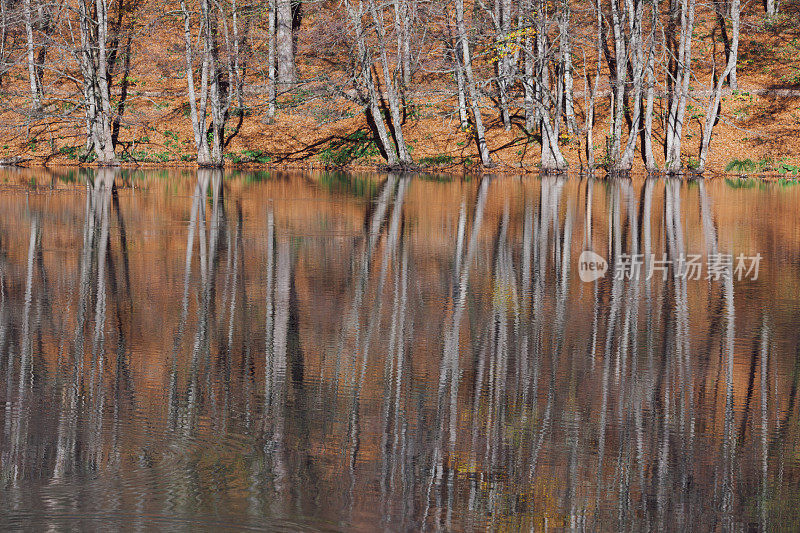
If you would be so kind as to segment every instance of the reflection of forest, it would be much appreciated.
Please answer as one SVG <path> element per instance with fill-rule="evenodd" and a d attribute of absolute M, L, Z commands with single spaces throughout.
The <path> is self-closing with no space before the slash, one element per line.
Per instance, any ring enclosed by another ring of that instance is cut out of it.
<path fill-rule="evenodd" d="M 147 523 L 148 516 L 210 517 L 259 524 L 265 519 L 400 529 L 538 525 L 588 528 L 768 525 L 795 512 L 796 393 L 800 370 L 796 362 L 800 199 L 792 189 L 739 190 L 718 182 L 568 180 L 551 177 L 440 183 L 402 176 L 287 175 L 234 177 L 206 170 L 182 180 L 120 175 L 102 171 L 86 176 L 86 185 L 12 189 L 0 197 L 0 306 L 1 490 L 11 505 L 0 517 L 53 516 L 111 510 Z M 612 261 L 621 254 L 762 254 L 759 280 L 685 281 L 672 268 L 664 279 L 579 281 L 576 258 L 589 248 Z"/>

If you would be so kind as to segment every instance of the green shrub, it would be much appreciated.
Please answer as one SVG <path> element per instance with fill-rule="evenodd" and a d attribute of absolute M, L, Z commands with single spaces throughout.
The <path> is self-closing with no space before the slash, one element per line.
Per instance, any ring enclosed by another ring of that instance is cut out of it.
<path fill-rule="evenodd" d="M 321 161 L 334 166 L 343 166 L 353 161 L 372 156 L 378 155 L 379 151 L 377 145 L 371 137 L 364 130 L 359 130 L 343 138 L 332 141 L 329 144 L 320 154 Z"/>
<path fill-rule="evenodd" d="M 437 155 L 428 157 L 423 157 L 419 158 L 418 163 L 423 166 L 433 166 L 448 165 L 452 164 L 454 159 L 452 156 L 441 154 Z"/>

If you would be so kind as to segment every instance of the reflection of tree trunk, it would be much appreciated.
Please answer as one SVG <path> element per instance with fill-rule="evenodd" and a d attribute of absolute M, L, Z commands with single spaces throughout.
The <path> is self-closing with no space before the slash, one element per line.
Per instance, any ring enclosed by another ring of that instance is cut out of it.
<path fill-rule="evenodd" d="M 735 315 L 733 285 L 733 273 L 727 268 L 722 277 L 723 291 L 725 295 L 726 309 L 725 308 L 726 322 L 724 347 L 725 361 L 725 384 L 726 388 L 725 399 L 725 417 L 723 434 L 722 481 L 722 489 L 720 513 L 722 517 L 723 525 L 726 529 L 731 530 L 733 526 L 734 489 L 733 485 L 735 473 L 733 463 L 735 450 L 734 417 L 734 353 L 735 331 Z"/>
<path fill-rule="evenodd" d="M 81 389 L 84 360 L 85 331 L 91 295 L 91 276 L 93 269 L 92 259 L 94 254 L 96 225 L 96 200 L 90 184 L 87 180 L 86 189 L 86 201 L 83 238 L 80 260 L 80 274 L 78 302 L 75 321 L 76 323 L 73 346 L 73 381 L 68 391 L 62 392 L 59 418 L 58 437 L 54 469 L 52 479 L 57 480 L 62 478 L 70 465 L 75 459 L 74 455 L 76 443 L 77 419 L 74 412 L 77 407 Z"/>
<path fill-rule="evenodd" d="M 361 305 L 367 288 L 373 255 L 379 239 L 381 230 L 397 180 L 396 174 L 389 174 L 377 199 L 374 203 L 373 210 L 369 213 L 365 226 L 365 242 L 358 275 L 355 284 L 353 301 L 343 323 L 340 336 L 335 367 L 336 375 L 335 377 L 338 381 L 342 356 L 345 351 L 349 333 L 354 331 L 356 339 L 355 343 L 357 347 L 360 343 L 359 336 L 360 329 L 360 315 Z M 355 349 L 347 365 L 353 374 L 355 371 Z"/>
<path fill-rule="evenodd" d="M 355 468 L 361 444 L 360 411 L 361 395 L 366 375 L 372 339 L 376 330 L 380 326 L 384 287 L 390 260 L 394 255 L 400 236 L 403 202 L 409 178 L 405 178 L 400 181 L 390 222 L 379 277 L 375 291 L 374 303 L 368 317 L 366 332 L 362 342 L 360 334 L 356 334 L 354 355 L 351 361 L 357 372 L 353 389 L 348 428 L 349 454 L 349 471 L 350 483 L 348 489 L 348 500 L 351 507 L 354 501 L 355 479 Z M 364 283 L 364 289 L 368 283 L 369 272 L 365 270 Z M 353 308 L 355 318 L 358 313 L 358 307 Z M 365 266 L 369 257 L 371 253 L 365 255 Z"/>
<path fill-rule="evenodd" d="M 759 505 L 761 531 L 768 531 L 767 522 L 767 501 L 768 465 L 768 384 L 767 379 L 768 365 L 768 361 L 770 354 L 770 329 L 765 316 L 762 323 L 761 332 L 760 371 L 760 394 L 761 418 L 760 422 L 761 428 L 760 442 L 761 446 L 761 491 Z"/>
<path fill-rule="evenodd" d="M 545 437 L 551 428 L 557 388 L 557 380 L 561 355 L 565 338 L 567 319 L 567 308 L 570 253 L 571 247 L 573 215 L 569 210 L 566 214 L 563 229 L 563 239 L 554 238 L 556 249 L 560 246 L 561 268 L 557 275 L 558 281 L 555 288 L 556 309 L 553 325 L 551 346 L 550 377 L 548 385 L 547 401 L 538 434 L 534 442 L 531 457 L 531 476 L 535 478 L 538 464 L 538 458 L 544 442 Z M 554 188 L 559 192 L 552 205 L 554 210 L 553 217 L 554 224 L 558 225 L 558 213 L 557 209 L 562 187 L 560 183 Z"/>
<path fill-rule="evenodd" d="M 15 485 L 25 477 L 28 436 L 30 410 L 31 410 L 29 394 L 33 386 L 32 365 L 31 312 L 33 297 L 34 261 L 41 238 L 38 219 L 34 218 L 31 225 L 29 242 L 22 323 L 19 372 L 18 380 L 17 403 L 19 407 L 19 411 L 13 421 L 12 430 L 13 439 L 11 454 L 14 463 L 13 472 L 13 481 Z"/>
<path fill-rule="evenodd" d="M 460 378 L 459 359 L 459 331 L 467 300 L 470 271 L 477 252 L 480 230 L 483 220 L 484 210 L 488 195 L 490 178 L 482 178 L 476 200 L 472 225 L 464 259 L 457 258 L 456 262 L 462 266 L 458 276 L 458 283 L 450 302 L 451 314 L 445 320 L 443 355 L 441 360 L 438 389 L 434 447 L 430 460 L 426 497 L 426 506 L 423 520 L 427 519 L 430 503 L 430 495 L 435 481 L 442 482 L 444 433 L 449 427 L 449 445 L 451 453 L 455 446 L 456 436 L 458 382 Z M 449 418 L 445 419 L 445 414 L 449 409 Z M 446 395 L 449 387 L 450 395 Z"/>
<path fill-rule="evenodd" d="M 405 419 L 401 404 L 405 378 L 404 371 L 405 345 L 406 338 L 407 292 L 408 249 L 400 239 L 401 252 L 393 257 L 394 269 L 394 296 L 389 344 L 384 373 L 384 399 L 382 412 L 383 424 L 383 432 L 381 446 L 382 458 L 381 488 L 383 503 L 384 527 L 391 523 L 393 508 L 391 502 L 395 501 L 396 477 L 398 473 L 398 456 L 400 452 L 401 430 L 401 421 Z M 400 456 L 400 462 L 404 457 Z"/>
<path fill-rule="evenodd" d="M 90 447 L 93 462 L 98 465 L 102 459 L 103 412 L 105 404 L 103 379 L 106 360 L 105 351 L 106 303 L 106 271 L 109 242 L 109 215 L 111 192 L 113 185 L 113 175 L 107 170 L 101 170 L 95 178 L 95 192 L 99 206 L 100 237 L 98 242 L 97 261 L 97 276 L 95 286 L 96 296 L 94 326 L 90 374 L 89 400 L 92 404 L 93 411 L 89 416 L 91 432 Z"/>
<path fill-rule="evenodd" d="M 219 242 L 225 223 L 223 183 L 221 171 L 199 170 L 198 181 L 201 185 L 199 189 L 203 193 L 198 198 L 199 213 L 198 220 L 200 239 L 200 292 L 198 299 L 197 323 L 192 348 L 186 397 L 186 404 L 180 424 L 184 438 L 192 435 L 196 429 L 200 404 L 203 394 L 201 378 L 206 377 L 205 387 L 210 389 L 210 355 L 211 325 L 216 313 L 216 284 L 219 259 Z M 211 215 L 207 231 L 205 220 L 205 190 L 210 182 L 212 188 Z"/>

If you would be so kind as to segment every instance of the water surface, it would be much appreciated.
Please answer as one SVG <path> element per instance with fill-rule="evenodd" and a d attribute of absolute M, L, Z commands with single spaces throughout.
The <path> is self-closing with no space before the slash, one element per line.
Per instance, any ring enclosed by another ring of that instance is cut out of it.
<path fill-rule="evenodd" d="M 0 287 L 0 525 L 3 529 L 198 528 L 291 530 L 656 529 L 793 529 L 800 522 L 800 477 L 797 390 L 800 373 L 800 187 L 719 180 L 684 182 L 668 179 L 606 180 L 546 177 L 507 177 L 446 181 L 404 176 L 282 173 L 103 173 L 5 173 L 0 179 Z M 578 258 L 588 249 L 608 261 L 610 271 L 595 281 L 581 281 Z M 614 276 L 614 266 L 640 256 L 645 275 L 658 260 L 652 276 Z M 736 258 L 761 256 L 758 273 L 738 271 Z M 699 256 L 700 276 L 687 276 L 681 259 Z M 731 266 L 709 268 L 730 255 Z"/>

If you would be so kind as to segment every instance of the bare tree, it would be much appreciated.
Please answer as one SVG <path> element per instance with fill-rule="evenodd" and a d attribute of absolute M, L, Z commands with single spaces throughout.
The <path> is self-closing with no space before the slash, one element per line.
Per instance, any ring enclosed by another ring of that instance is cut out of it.
<path fill-rule="evenodd" d="M 586 59 L 584 56 L 584 75 L 585 83 L 586 115 L 585 123 L 586 147 L 587 167 L 591 172 L 596 164 L 596 160 L 594 152 L 594 142 L 593 133 L 595 117 L 595 104 L 600 82 L 603 35 L 603 16 L 600 0 L 597 0 L 593 5 L 595 13 L 596 23 L 596 49 L 595 47 L 596 61 L 593 83 L 585 69 Z"/>
<path fill-rule="evenodd" d="M 277 32 L 276 37 L 277 55 L 278 77 L 279 83 L 289 86 L 295 82 L 295 60 L 293 36 L 293 23 L 292 0 L 273 0 L 276 4 L 277 16 Z"/>
<path fill-rule="evenodd" d="M 41 92 L 40 83 L 37 78 L 34 51 L 33 28 L 31 0 L 24 0 L 25 25 L 26 41 L 26 56 L 27 68 L 30 86 L 32 106 L 35 111 L 39 111 L 41 107 Z"/>
<path fill-rule="evenodd" d="M 99 165 L 116 165 L 117 161 L 114 149 L 112 135 L 112 115 L 108 74 L 108 7 L 107 0 L 79 0 L 80 46 L 78 53 L 82 77 L 87 139 L 86 146 L 86 154 L 93 152 Z"/>
<path fill-rule="evenodd" d="M 628 61 L 633 72 L 633 81 L 634 101 L 632 111 L 632 120 L 626 144 L 619 163 L 619 169 L 627 171 L 632 167 L 636 145 L 636 140 L 639 136 L 642 116 L 641 103 L 642 99 L 643 77 L 645 69 L 645 58 L 643 52 L 642 34 L 643 18 L 643 0 L 626 0 L 628 14 L 629 32 Z M 618 109 L 622 107 L 623 102 L 617 101 Z"/>
<path fill-rule="evenodd" d="M 695 11 L 695 0 L 681 0 L 672 14 L 673 19 L 679 17 L 680 21 L 680 36 L 674 70 L 669 74 L 672 79 L 672 90 L 670 94 L 669 107 L 666 123 L 665 150 L 666 170 L 671 173 L 678 173 L 682 168 L 681 151 L 684 120 L 686 107 L 689 96 L 689 87 L 691 76 L 691 50 Z"/>
<path fill-rule="evenodd" d="M 368 0 L 377 38 L 377 44 L 383 76 L 383 83 L 391 117 L 391 123 L 398 154 L 399 162 L 404 165 L 412 162 L 402 131 L 402 119 L 396 77 L 392 75 L 392 69 L 388 57 L 386 35 L 383 16 L 383 9 L 378 9 L 374 0 Z M 398 34 L 402 34 L 402 26 L 398 25 L 399 19 L 395 17 L 395 30 Z M 402 62 L 396 66 L 402 69 Z"/>
<path fill-rule="evenodd" d="M 540 119 L 541 145 L 541 170 L 560 172 L 566 170 L 567 162 L 560 150 L 557 128 L 559 110 L 557 110 L 554 119 L 552 113 L 554 100 L 548 65 L 551 53 L 548 34 L 553 19 L 545 0 L 536 0 L 536 17 L 538 22 L 536 37 L 536 73 L 534 79 L 540 98 L 535 99 Z"/>
<path fill-rule="evenodd" d="M 655 57 L 657 30 L 657 26 L 659 18 L 659 0 L 652 0 L 651 6 L 650 33 L 650 40 L 648 48 L 647 63 L 647 82 L 646 107 L 644 112 L 643 153 L 646 169 L 650 172 L 654 171 L 657 167 L 653 153 L 652 138 L 652 133 L 655 93 L 656 78 L 655 69 Z"/>
<path fill-rule="evenodd" d="M 713 129 L 718 119 L 720 108 L 720 102 L 722 89 L 722 85 L 727 77 L 732 73 L 737 61 L 740 29 L 740 0 L 731 0 L 732 39 L 725 69 L 717 79 L 712 89 L 706 113 L 706 117 L 701 144 L 698 170 L 702 172 L 705 168 L 707 162 Z"/>
<path fill-rule="evenodd" d="M 463 69 L 464 76 L 464 80 L 466 84 L 473 116 L 473 125 L 475 129 L 475 137 L 482 163 L 485 167 L 489 167 L 493 166 L 487 145 L 485 135 L 485 130 L 481 113 L 478 88 L 477 88 L 473 71 L 468 36 L 464 16 L 464 0 L 455 0 L 456 21 L 456 25 L 458 36 L 458 48 L 460 48 L 459 66 Z"/>
<path fill-rule="evenodd" d="M 378 136 L 378 140 L 384 151 L 389 166 L 394 166 L 398 164 L 398 152 L 391 140 L 388 131 L 380 105 L 380 100 L 373 71 L 374 61 L 371 49 L 368 45 L 367 38 L 363 23 L 364 11 L 363 0 L 358 0 L 357 8 L 351 0 L 343 0 L 351 23 L 356 52 L 354 60 L 354 71 L 353 82 L 362 99 L 366 102 L 366 108 L 372 121 Z"/>
<path fill-rule="evenodd" d="M 197 156 L 197 164 L 202 167 L 217 167 L 223 165 L 223 153 L 230 136 L 226 136 L 225 128 L 234 101 L 237 97 L 240 116 L 243 111 L 243 71 L 245 66 L 240 57 L 240 50 L 245 37 L 240 30 L 236 1 L 231 0 L 230 5 L 215 0 L 213 5 L 207 0 L 199 0 L 198 31 L 196 41 L 192 35 L 192 13 L 185 0 L 181 1 L 184 24 L 185 65 L 189 100 L 189 108 Z M 200 55 L 200 86 L 198 91 L 194 76 L 196 54 Z M 208 111 L 212 114 L 210 124 L 208 118 Z"/>
<path fill-rule="evenodd" d="M 268 105 L 267 118 L 268 122 L 274 121 L 276 109 L 277 88 L 276 67 L 276 0 L 268 0 L 268 52 L 267 56 L 268 68 Z"/>

